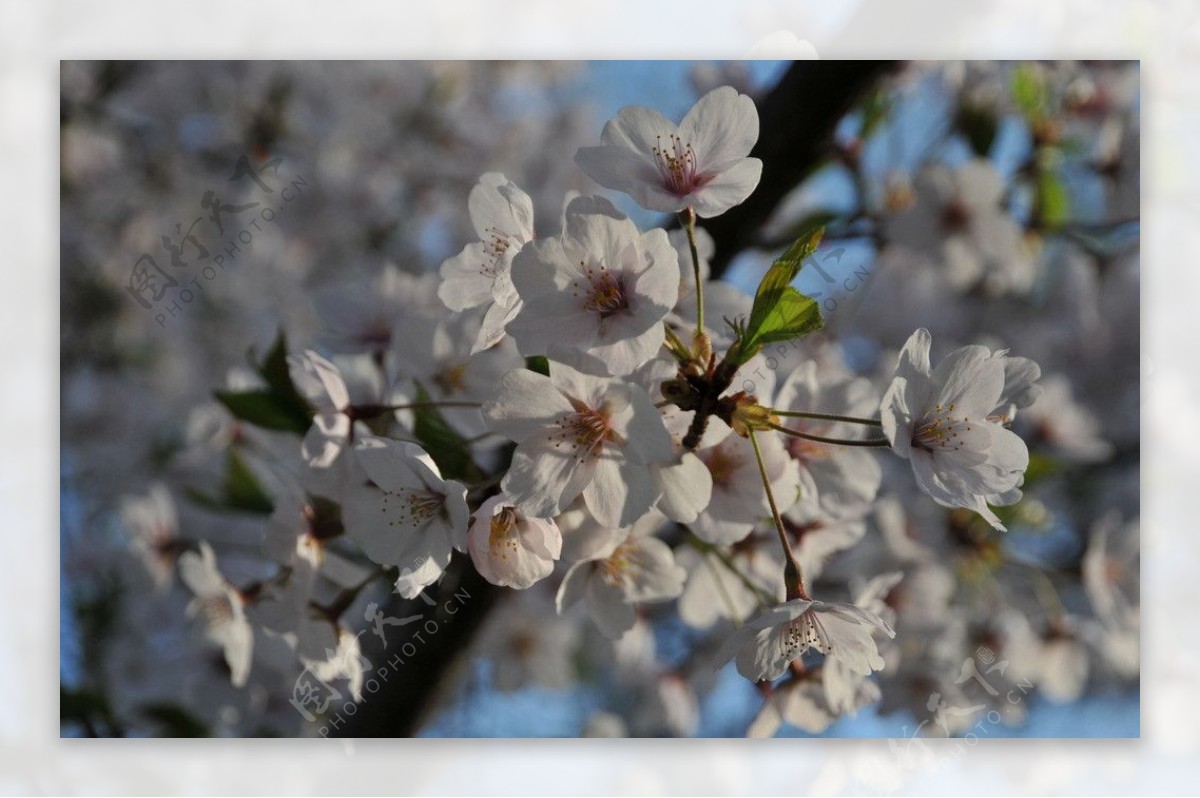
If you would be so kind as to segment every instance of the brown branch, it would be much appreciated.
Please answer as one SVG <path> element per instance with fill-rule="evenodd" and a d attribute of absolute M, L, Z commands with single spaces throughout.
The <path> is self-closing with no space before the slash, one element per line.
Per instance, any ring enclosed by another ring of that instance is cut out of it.
<path fill-rule="evenodd" d="M 711 263 L 711 276 L 720 277 L 736 254 L 752 245 L 761 228 L 781 201 L 831 154 L 832 134 L 837 124 L 864 92 L 896 65 L 890 61 L 802 61 L 791 66 L 774 89 L 758 101 L 760 121 L 760 139 L 751 154 L 763 160 L 763 173 L 759 186 L 744 203 L 713 219 L 704 220 L 702 225 L 716 242 L 716 251 Z"/>

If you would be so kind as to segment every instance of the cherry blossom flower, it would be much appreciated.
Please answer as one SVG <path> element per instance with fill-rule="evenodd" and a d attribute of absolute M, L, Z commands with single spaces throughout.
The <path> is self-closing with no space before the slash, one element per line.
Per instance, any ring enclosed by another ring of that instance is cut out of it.
<path fill-rule="evenodd" d="M 405 346 L 393 350 L 393 369 L 398 379 L 392 394 L 415 396 L 418 382 L 427 393 L 430 401 L 451 403 L 480 402 L 491 396 L 494 385 L 503 373 L 522 366 L 523 362 L 511 340 L 501 340 L 483 352 L 473 347 L 480 324 L 477 314 L 455 314 L 437 321 L 415 318 L 397 323 Z M 437 409 L 443 418 L 465 437 L 473 438 L 484 432 L 485 427 L 479 408 L 450 404 Z M 412 411 L 398 411 L 397 416 L 410 427 Z"/>
<path fill-rule="evenodd" d="M 800 485 L 800 498 L 787 515 L 796 523 L 805 523 L 818 519 L 839 519 L 860 517 L 868 511 L 878 491 L 882 473 L 876 453 L 862 448 L 835 446 L 801 438 L 789 438 L 786 445 L 789 453 L 797 461 Z M 779 388 L 774 406 L 782 410 L 805 411 L 820 408 L 823 412 L 862 417 L 871 414 L 878 405 L 878 395 L 867 380 L 829 376 L 819 381 L 817 364 L 810 360 L 792 372 Z M 788 419 L 789 428 L 824 437 L 839 438 L 857 438 L 856 425 L 811 419 Z"/>
<path fill-rule="evenodd" d="M 656 110 L 634 106 L 625 107 L 605 125 L 601 135 L 601 146 L 580 148 L 575 159 L 580 168 L 601 186 L 629 194 L 640 206 L 652 211 L 677 212 L 691 206 L 702 219 L 716 216 L 744 201 L 757 186 L 763 169 L 760 159 L 747 157 L 759 137 L 759 118 L 752 99 L 726 85 L 708 92 L 691 108 L 677 127 Z"/>
<path fill-rule="evenodd" d="M 605 636 L 616 640 L 633 627 L 636 620 L 634 604 L 665 601 L 679 596 L 683 589 L 686 571 L 676 563 L 670 548 L 664 542 L 649 534 L 664 521 L 661 515 L 653 513 L 640 520 L 622 541 L 599 558 L 576 563 L 567 573 L 560 587 L 556 601 L 560 613 L 583 600 L 591 616 Z"/>
<path fill-rule="evenodd" d="M 1020 498 L 1019 486 L 1028 463 L 1028 451 L 1021 437 L 988 419 L 1000 405 L 1005 387 L 1005 353 L 994 353 L 981 346 L 968 346 L 951 353 L 931 371 L 929 352 L 931 339 L 927 330 L 919 329 L 910 337 L 900 356 L 895 375 L 883 399 L 881 414 L 883 429 L 896 454 L 910 461 L 919 487 L 941 505 L 975 510 L 998 530 L 1006 529 L 987 503 L 1011 503 Z"/>
<path fill-rule="evenodd" d="M 997 293 L 1028 290 L 1036 274 L 1035 262 L 1024 246 L 1021 228 L 1001 204 L 1004 190 L 1003 180 L 989 161 L 978 159 L 954 168 L 938 164 L 920 172 L 914 181 L 915 199 L 898 213 L 885 217 L 884 232 L 889 241 L 931 258 L 944 267 L 955 288 L 966 289 L 981 281 Z"/>
<path fill-rule="evenodd" d="M 769 609 L 733 632 L 716 657 L 719 663 L 727 662 L 736 655 L 738 672 L 752 681 L 773 680 L 783 675 L 790 663 L 811 649 L 837 660 L 852 672 L 865 675 L 882 668 L 884 664 L 872 635 L 874 629 L 894 637 L 892 628 L 876 615 L 852 604 L 794 599 Z"/>
<path fill-rule="evenodd" d="M 786 681 L 775 688 L 751 722 L 746 733 L 749 738 L 772 738 L 784 723 L 794 726 L 811 734 L 821 734 L 845 714 L 853 714 L 858 710 L 879 700 L 881 693 L 879 686 L 871 679 L 862 679 L 858 682 L 851 707 L 846 709 L 830 705 L 823 679 L 829 672 L 823 667 Z"/>
<path fill-rule="evenodd" d="M 752 616 L 764 595 L 780 602 L 785 596 L 783 554 L 772 540 L 770 545 L 745 545 L 737 547 L 724 559 L 711 552 L 702 553 L 689 546 L 681 547 L 676 551 L 676 560 L 690 572 L 687 583 L 678 605 L 679 616 L 688 626 L 698 629 L 710 629 L 722 618 L 740 622 Z M 757 588 L 757 592 L 747 585 L 747 581 Z M 737 569 L 736 575 L 725 562 Z"/>
<path fill-rule="evenodd" d="M 315 411 L 312 426 L 301 443 L 301 454 L 310 469 L 302 474 L 307 487 L 325 495 L 337 495 L 353 472 L 353 464 L 342 456 L 355 439 L 371 434 L 365 424 L 354 417 L 352 396 L 362 404 L 403 403 L 407 398 L 397 391 L 385 391 L 379 370 L 363 359 L 342 360 L 345 369 L 312 350 L 307 350 L 301 355 L 289 355 L 288 360 L 290 372 L 298 390 L 305 395 Z"/>
<path fill-rule="evenodd" d="M 200 541 L 199 554 L 189 551 L 182 554 L 178 562 L 180 577 L 195 596 L 186 609 L 189 617 L 201 616 L 208 639 L 222 647 L 231 676 L 231 682 L 236 688 L 246 685 L 251 666 L 254 638 L 253 630 L 245 615 L 245 601 L 241 593 L 224 578 L 218 569 L 215 555 L 208 542 Z"/>
<path fill-rule="evenodd" d="M 469 244 L 456 256 L 448 259 L 441 266 L 442 281 L 437 294 L 449 310 L 458 311 L 479 307 L 486 308 L 484 319 L 472 346 L 472 353 L 491 347 L 503 337 L 506 325 L 520 312 L 521 300 L 513 286 L 511 272 L 514 255 L 534 238 L 533 204 L 529 196 L 501 173 L 485 173 L 470 193 L 468 200 L 469 215 L 480 240 Z"/>
<path fill-rule="evenodd" d="M 396 322 L 417 313 L 426 317 L 431 316 L 424 303 L 424 279 L 402 271 L 395 264 L 387 263 L 375 276 L 350 282 L 326 285 L 314 291 L 312 302 L 326 329 L 320 340 L 334 352 L 380 354 L 388 351 L 397 339 Z"/>
<path fill-rule="evenodd" d="M 467 534 L 467 550 L 480 575 L 493 584 L 521 589 L 527 588 L 550 574 L 562 548 L 562 537 L 553 519 L 528 518 L 501 494 L 486 500 L 475 513 L 475 520 Z"/>
<path fill-rule="evenodd" d="M 362 656 L 359 639 L 360 633 L 356 634 L 340 627 L 337 631 L 336 648 L 326 649 L 323 656 L 316 658 L 301 657 L 301 662 L 314 673 L 317 679 L 327 683 L 345 677 L 351 695 L 355 701 L 362 701 L 362 690 L 366 672 L 370 670 L 370 663 Z"/>
<path fill-rule="evenodd" d="M 337 648 L 337 630 L 329 619 L 318 614 L 310 604 L 314 598 L 323 552 L 320 542 L 306 534 L 293 538 L 292 555 L 287 564 L 289 570 L 286 583 L 282 585 L 271 585 L 249 613 L 251 620 L 260 625 L 270 634 L 278 636 L 298 657 L 313 660 L 323 659 L 326 650 Z"/>
<path fill-rule="evenodd" d="M 444 480 L 432 458 L 416 444 L 368 436 L 356 445 L 354 453 L 357 461 L 372 484 L 359 487 L 342 503 L 346 530 L 374 562 L 409 569 L 409 577 L 397 585 L 405 598 L 412 598 L 438 578 L 449 563 L 453 546 L 464 547 L 469 514 L 465 486 L 453 480 Z"/>
<path fill-rule="evenodd" d="M 745 538 L 759 521 L 771 515 L 752 446 L 748 439 L 733 434 L 729 427 L 714 417 L 709 423 L 710 434 L 719 435 L 719 443 L 699 449 L 696 454 L 708 469 L 712 480 L 712 494 L 706 510 L 691 525 L 696 534 L 707 542 L 720 545 L 732 544 Z M 789 458 L 779 435 L 763 435 L 758 441 L 776 500 L 782 513 L 796 500 L 798 480 L 796 461 Z"/>
<path fill-rule="evenodd" d="M 536 589 L 515 594 L 507 604 L 505 612 L 491 614 L 481 636 L 479 647 L 493 661 L 492 685 L 498 690 L 509 692 L 531 685 L 554 689 L 563 689 L 572 685 L 576 678 L 576 658 L 579 652 L 580 625 L 573 620 L 561 617 L 546 596 Z"/>
<path fill-rule="evenodd" d="M 120 510 L 122 520 L 129 533 L 132 546 L 149 572 L 157 589 L 161 591 L 169 587 L 174 571 L 175 557 L 178 550 L 178 520 L 175 506 L 170 493 L 162 483 L 154 483 L 145 497 L 127 497 L 122 500 Z"/>
<path fill-rule="evenodd" d="M 528 516 L 547 519 L 561 512 L 582 493 L 588 509 L 600 523 L 616 528 L 630 525 L 652 507 L 660 497 L 648 466 L 671 459 L 671 443 L 660 416 L 644 390 L 626 382 L 586 375 L 560 363 L 551 363 L 549 378 L 528 370 L 511 370 L 497 384 L 495 400 L 484 405 L 483 413 L 493 429 L 518 443 L 510 468 L 500 484 L 505 494 Z"/>
<path fill-rule="evenodd" d="M 523 355 L 544 355 L 584 372 L 601 375 L 628 375 L 655 356 L 664 341 L 663 321 L 677 301 L 680 278 L 676 252 L 661 228 L 640 235 L 634 223 L 617 212 L 606 201 L 582 196 L 568 205 L 563 236 L 541 240 L 524 249 L 514 261 L 513 282 L 524 305 L 519 315 L 507 327 Z"/>

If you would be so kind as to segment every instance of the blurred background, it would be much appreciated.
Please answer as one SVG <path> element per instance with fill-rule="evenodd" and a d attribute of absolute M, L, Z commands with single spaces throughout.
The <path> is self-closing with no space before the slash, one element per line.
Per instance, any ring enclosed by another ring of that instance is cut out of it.
<path fill-rule="evenodd" d="M 482 172 L 502 171 L 533 196 L 537 219 L 557 219 L 567 190 L 594 191 L 571 159 L 624 104 L 648 105 L 677 120 L 709 87 L 730 84 L 755 97 L 764 126 L 758 152 L 769 177 L 748 203 L 705 226 L 714 241 L 713 274 L 748 292 L 796 231 L 816 218 L 829 224 L 826 243 L 796 285 L 822 301 L 829 344 L 856 373 L 878 379 L 913 328 L 927 326 L 941 351 L 970 342 L 1002 347 L 1041 363 L 1045 393 L 1017 422 L 1033 454 L 1024 501 L 1007 513 L 1008 535 L 988 536 L 949 512 L 923 514 L 898 497 L 900 536 L 930 549 L 937 564 L 910 593 L 945 611 L 913 620 L 909 666 L 880 674 L 883 701 L 818 731 L 827 736 L 961 735 L 969 729 L 945 722 L 949 694 L 928 676 L 968 653 L 988 649 L 1014 670 L 1001 674 L 1028 692 L 963 696 L 991 736 L 1137 736 L 1138 723 L 1140 77 L 1137 63 L 750 62 L 440 63 L 64 62 L 61 75 L 61 730 L 63 735 L 304 735 L 318 732 L 287 702 L 295 673 L 258 667 L 246 689 L 232 689 L 220 655 L 184 611 L 190 596 L 170 570 L 179 544 L 210 539 L 222 560 L 254 561 L 264 518 L 235 465 L 239 442 L 211 391 L 238 384 L 251 352 L 261 357 L 283 328 L 293 351 L 317 341 L 323 329 L 311 297 L 323 285 L 376 278 L 387 267 L 419 278 L 473 238 L 465 197 Z M 476 626 L 429 664 L 402 724 L 357 730 L 434 736 L 743 735 L 763 703 L 756 689 L 729 668 L 710 679 L 686 665 L 694 633 L 668 611 L 651 616 L 651 668 L 632 685 L 622 680 L 619 657 L 582 625 L 553 615 L 552 595 L 530 592 L 479 610 Z M 280 192 L 272 220 L 247 229 L 248 205 L 262 197 L 260 179 Z M 846 582 L 870 558 L 903 557 L 887 546 L 832 565 L 828 578 Z M 220 272 L 173 266 L 203 250 L 226 255 Z M 613 197 L 643 227 L 667 222 Z M 872 539 L 883 542 L 892 516 L 872 521 Z M 216 206 L 229 226 L 213 235 L 209 213 Z M 780 735 L 814 733 L 785 723 Z M 155 547 L 155 534 L 184 543 Z"/>

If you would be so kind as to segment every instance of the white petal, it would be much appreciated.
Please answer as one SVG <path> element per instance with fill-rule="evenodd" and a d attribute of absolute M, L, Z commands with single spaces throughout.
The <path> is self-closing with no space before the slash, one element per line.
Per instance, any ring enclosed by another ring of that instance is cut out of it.
<path fill-rule="evenodd" d="M 662 494 L 657 507 L 672 520 L 687 524 L 691 524 L 708 505 L 712 492 L 712 479 L 709 471 L 694 453 L 688 452 L 683 454 L 679 463 L 653 466 L 651 470 Z"/>
<path fill-rule="evenodd" d="M 629 460 L 623 455 L 614 450 L 606 450 L 595 461 L 592 479 L 583 492 L 588 509 L 601 524 L 616 527 L 625 527 L 632 524 L 651 508 L 659 496 L 658 489 L 646 466 Z"/>
<path fill-rule="evenodd" d="M 554 425 L 555 420 L 565 414 L 574 412 L 571 405 L 555 386 L 550 378 L 526 369 L 515 369 L 503 375 L 495 388 L 496 399 L 485 404 L 482 413 L 491 430 L 518 442 L 541 434 Z"/>
<path fill-rule="evenodd" d="M 748 156 L 759 136 L 759 118 L 753 99 L 728 86 L 723 86 L 708 92 L 690 109 L 679 126 L 679 136 L 694 149 L 699 164 L 704 169 L 716 168 Z"/>
<path fill-rule="evenodd" d="M 533 517 L 550 517 L 558 514 L 577 497 L 592 478 L 592 468 L 581 464 L 570 449 L 558 449 L 548 440 L 533 439 L 519 445 L 514 453 L 509 470 L 501 482 L 501 488 L 524 513 Z"/>
<path fill-rule="evenodd" d="M 754 158 L 746 158 L 725 169 L 687 198 L 700 218 L 710 218 L 721 214 L 744 201 L 757 187 L 760 181 L 763 167 L 761 160 Z"/>
<path fill-rule="evenodd" d="M 467 245 L 458 255 L 445 260 L 440 267 L 441 282 L 438 289 L 438 296 L 449 310 L 459 311 L 478 306 L 491 300 L 494 278 L 483 272 L 487 259 L 482 243 L 473 243 Z"/>

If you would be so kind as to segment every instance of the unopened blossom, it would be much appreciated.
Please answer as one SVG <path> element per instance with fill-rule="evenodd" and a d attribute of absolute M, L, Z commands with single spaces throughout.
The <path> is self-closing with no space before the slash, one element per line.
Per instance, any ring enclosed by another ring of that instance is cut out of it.
<path fill-rule="evenodd" d="M 1016 502 L 1028 459 L 1028 449 L 1019 435 L 988 419 L 1001 404 L 1006 376 L 1004 352 L 993 353 L 983 346 L 967 346 L 954 351 L 931 370 L 929 355 L 931 339 L 927 330 L 919 329 L 910 337 L 900 356 L 895 375 L 882 401 L 881 412 L 882 427 L 895 453 L 911 463 L 918 485 L 939 504 L 948 507 L 962 507 L 976 511 L 998 530 L 1006 529 L 987 504 Z"/>
<path fill-rule="evenodd" d="M 486 500 L 475 513 L 475 519 L 467 534 L 467 550 L 478 572 L 488 581 L 499 586 L 525 589 L 549 575 L 561 553 L 562 537 L 553 519 L 527 517 L 501 494 Z"/>
<path fill-rule="evenodd" d="M 442 281 L 437 294 L 449 310 L 458 311 L 479 307 L 485 308 L 484 320 L 472 344 L 472 351 L 477 352 L 492 346 L 504 336 L 506 325 L 520 312 L 521 300 L 513 286 L 511 272 L 514 257 L 534 236 L 533 204 L 529 196 L 501 173 L 483 174 L 467 199 L 469 214 L 479 240 L 466 245 L 458 255 L 448 259 L 441 266 Z"/>
<path fill-rule="evenodd" d="M 581 169 L 603 187 L 627 193 L 641 206 L 652 211 L 677 212 L 690 207 L 702 218 L 714 217 L 743 202 L 758 185 L 763 162 L 748 156 L 759 135 L 759 119 L 753 100 L 726 85 L 708 92 L 690 109 L 678 126 L 653 109 L 635 106 L 625 107 L 603 127 L 600 146 L 580 148 L 575 160 Z"/>
<path fill-rule="evenodd" d="M 369 436 L 357 444 L 354 453 L 369 482 L 347 495 L 343 508 L 346 531 L 375 563 L 408 569 L 398 586 L 405 598 L 411 598 L 438 578 L 449 563 L 452 548 L 457 544 L 461 547 L 467 530 L 469 513 L 466 498 L 466 487 L 456 481 L 443 479 L 437 466 L 429 455 L 416 444 Z"/>
<path fill-rule="evenodd" d="M 644 389 L 624 381 L 586 375 L 560 363 L 551 363 L 549 377 L 524 369 L 507 372 L 497 384 L 495 399 L 484 406 L 483 412 L 492 429 L 518 443 L 509 469 L 501 483 L 501 490 L 528 516 L 547 519 L 563 511 L 581 493 L 589 511 L 601 523 L 616 528 L 629 526 L 653 506 L 660 496 L 650 472 L 650 464 L 668 461 L 672 456 L 670 440 L 660 416 Z"/>
<path fill-rule="evenodd" d="M 664 342 L 663 321 L 677 301 L 680 278 L 676 252 L 661 228 L 641 234 L 632 221 L 616 212 L 609 203 L 582 196 L 568 204 L 563 235 L 535 242 L 516 256 L 511 277 L 524 306 L 507 328 L 524 355 L 544 355 L 584 372 L 601 375 L 627 375 L 653 358 Z"/>
<path fill-rule="evenodd" d="M 794 599 L 767 610 L 732 633 L 716 657 L 722 664 L 736 656 L 738 672 L 751 681 L 773 680 L 781 676 L 792 662 L 811 649 L 825 655 L 827 659 L 834 658 L 851 671 L 865 675 L 882 668 L 884 664 L 872 634 L 876 629 L 893 638 L 895 632 L 878 616 L 852 604 Z"/>
<path fill-rule="evenodd" d="M 245 686 L 252 662 L 254 636 L 252 628 L 245 615 L 245 600 L 240 592 L 225 579 L 218 569 L 215 555 L 210 545 L 203 541 L 199 545 L 199 553 L 188 551 L 181 555 L 178 562 L 180 578 L 196 597 L 189 603 L 187 610 L 189 617 L 199 616 L 203 621 L 206 635 L 210 641 L 221 646 L 231 674 L 231 682 L 236 687 Z"/>
<path fill-rule="evenodd" d="M 636 619 L 634 604 L 666 601 L 679 596 L 683 589 L 687 571 L 675 563 L 671 549 L 663 542 L 650 534 L 663 520 L 661 515 L 651 514 L 634 526 L 623 540 L 599 558 L 577 563 L 567 572 L 560 587 L 556 601 L 560 613 L 583 600 L 589 613 L 604 635 L 615 640 L 633 627 Z"/>

